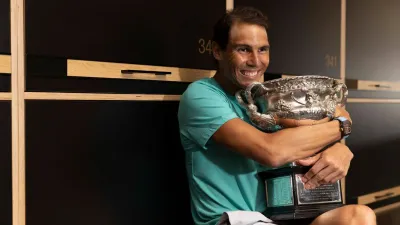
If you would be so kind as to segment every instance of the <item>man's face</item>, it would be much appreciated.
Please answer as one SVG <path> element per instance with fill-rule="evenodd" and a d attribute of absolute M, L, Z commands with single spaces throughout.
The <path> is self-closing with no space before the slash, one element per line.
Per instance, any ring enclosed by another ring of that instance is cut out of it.
<path fill-rule="evenodd" d="M 230 80 L 232 84 L 240 88 L 244 88 L 255 81 L 260 81 L 269 64 L 269 45 L 267 33 L 264 27 L 257 25 L 242 23 L 235 23 L 231 28 L 228 44 L 226 50 L 221 52 L 221 58 L 219 62 L 225 78 Z"/>

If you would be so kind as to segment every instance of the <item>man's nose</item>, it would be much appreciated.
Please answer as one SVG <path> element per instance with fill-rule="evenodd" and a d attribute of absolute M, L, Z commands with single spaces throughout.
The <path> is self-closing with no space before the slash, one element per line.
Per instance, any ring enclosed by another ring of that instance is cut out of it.
<path fill-rule="evenodd" d="M 252 52 L 249 56 L 248 60 L 247 61 L 247 65 L 250 66 L 255 67 L 259 66 L 261 62 L 260 63 L 260 58 L 257 52 Z"/>

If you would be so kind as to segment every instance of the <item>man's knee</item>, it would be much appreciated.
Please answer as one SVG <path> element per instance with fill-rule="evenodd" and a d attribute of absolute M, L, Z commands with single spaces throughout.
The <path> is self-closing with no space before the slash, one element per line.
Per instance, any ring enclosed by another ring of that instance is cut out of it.
<path fill-rule="evenodd" d="M 363 205 L 346 205 L 346 206 L 329 211 L 316 218 L 312 224 L 313 225 L 327 225 L 325 224 L 334 225 L 376 225 L 376 219 L 374 211 L 368 207 Z"/>
<path fill-rule="evenodd" d="M 351 212 L 353 220 L 355 220 L 355 223 L 353 224 L 371 225 L 375 225 L 376 223 L 376 217 L 375 213 L 372 209 L 367 206 L 363 205 L 353 205 L 351 208 Z"/>

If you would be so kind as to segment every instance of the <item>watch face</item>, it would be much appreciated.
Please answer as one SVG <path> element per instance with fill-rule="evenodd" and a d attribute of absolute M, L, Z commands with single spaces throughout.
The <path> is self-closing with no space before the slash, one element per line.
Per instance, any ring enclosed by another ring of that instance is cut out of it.
<path fill-rule="evenodd" d="M 351 125 L 350 121 L 344 121 L 343 124 L 343 131 L 345 135 L 347 135 L 351 133 Z"/>

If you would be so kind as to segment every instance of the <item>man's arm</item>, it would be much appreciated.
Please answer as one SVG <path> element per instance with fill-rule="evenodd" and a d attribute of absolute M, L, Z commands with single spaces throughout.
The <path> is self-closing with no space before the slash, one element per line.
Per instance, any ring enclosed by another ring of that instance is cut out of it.
<path fill-rule="evenodd" d="M 236 118 L 230 120 L 224 124 L 214 133 L 212 137 L 216 142 L 224 145 L 264 165 L 272 167 L 278 167 L 287 163 L 308 157 L 316 153 L 328 145 L 336 141 L 340 140 L 341 136 L 339 129 L 339 122 L 335 120 L 330 122 L 311 126 L 303 126 L 291 128 L 286 128 L 274 133 L 265 133 L 257 129 L 240 119 Z"/>
<path fill-rule="evenodd" d="M 333 183 L 345 177 L 347 174 L 351 161 L 354 156 L 347 146 L 341 143 L 335 143 L 334 145 L 328 148 L 322 152 L 312 157 L 307 158 L 296 161 L 296 163 L 305 166 L 312 166 L 312 168 L 304 175 L 302 179 L 304 183 L 306 188 L 314 188 L 319 186 L 323 184 Z"/>

